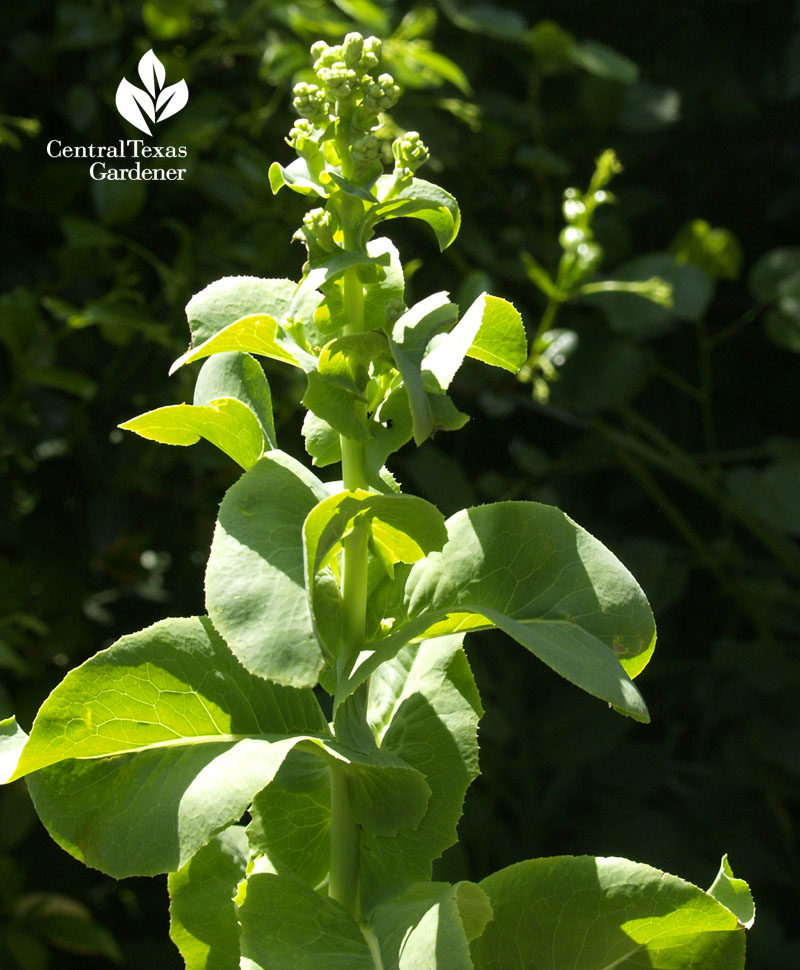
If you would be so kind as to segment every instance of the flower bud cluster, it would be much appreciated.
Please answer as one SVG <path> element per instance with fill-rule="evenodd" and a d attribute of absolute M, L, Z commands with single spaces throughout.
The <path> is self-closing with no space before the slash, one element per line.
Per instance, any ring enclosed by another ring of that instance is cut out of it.
<path fill-rule="evenodd" d="M 303 218 L 303 227 L 312 238 L 314 243 L 323 250 L 330 252 L 336 248 L 334 238 L 334 229 L 330 212 L 322 208 L 315 208 L 307 211 Z"/>
<path fill-rule="evenodd" d="M 422 141 L 418 132 L 410 131 L 395 139 L 392 145 L 392 151 L 395 161 L 395 176 L 402 179 L 409 178 L 430 158 L 429 150 Z"/>

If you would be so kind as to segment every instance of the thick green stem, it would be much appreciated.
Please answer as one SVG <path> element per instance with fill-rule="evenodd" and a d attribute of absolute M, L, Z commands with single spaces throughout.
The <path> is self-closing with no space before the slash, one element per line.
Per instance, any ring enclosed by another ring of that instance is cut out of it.
<path fill-rule="evenodd" d="M 331 837 L 329 895 L 343 905 L 358 920 L 359 832 L 351 808 L 346 776 L 340 766 L 332 765 L 331 770 Z M 348 675 L 365 641 L 367 593 L 369 525 L 360 522 L 344 541 L 342 588 L 343 612 L 343 636 L 337 666 L 340 681 Z M 350 490 L 366 488 L 364 443 L 340 436 L 343 488 Z M 346 316 L 345 335 L 362 332 L 364 324 L 364 305 L 363 288 L 355 269 L 349 269 L 344 276 L 344 307 Z M 355 243 L 346 228 L 345 241 L 349 248 Z M 366 418 L 366 405 L 358 401 L 355 405 Z"/>
<path fill-rule="evenodd" d="M 359 919 L 358 888 L 359 850 L 359 832 L 351 810 L 347 779 L 343 768 L 337 765 L 330 766 L 331 793 L 331 807 L 329 896 L 341 904 L 355 919 Z"/>

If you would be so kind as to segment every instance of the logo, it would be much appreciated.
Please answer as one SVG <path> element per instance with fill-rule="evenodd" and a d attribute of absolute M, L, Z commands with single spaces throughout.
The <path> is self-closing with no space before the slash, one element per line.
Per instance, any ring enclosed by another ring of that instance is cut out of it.
<path fill-rule="evenodd" d="M 184 108 L 188 101 L 189 93 L 185 79 L 165 87 L 166 69 L 152 49 L 143 55 L 138 64 L 138 73 L 145 87 L 145 91 L 123 78 L 116 91 L 116 106 L 119 113 L 123 118 L 148 135 L 154 134 L 147 119 L 154 125 L 159 123 L 174 115 Z"/>

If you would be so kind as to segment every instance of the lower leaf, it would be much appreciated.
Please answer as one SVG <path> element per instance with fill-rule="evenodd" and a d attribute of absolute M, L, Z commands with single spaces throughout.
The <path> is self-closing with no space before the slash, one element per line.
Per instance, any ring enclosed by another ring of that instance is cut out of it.
<path fill-rule="evenodd" d="M 242 826 L 232 826 L 217 835 L 180 870 L 169 875 L 168 883 L 170 896 L 170 936 L 180 951 L 188 970 L 239 970 L 240 951 L 237 909 L 234 900 L 238 884 L 245 876 L 248 854 L 248 841 Z"/>
<path fill-rule="evenodd" d="M 497 872 L 479 883 L 491 900 L 494 917 L 482 935 L 471 945 L 475 970 L 628 970 L 743 970 L 745 944 L 744 931 L 734 914 L 696 886 L 651 867 L 621 859 L 564 856 L 523 862 Z"/>

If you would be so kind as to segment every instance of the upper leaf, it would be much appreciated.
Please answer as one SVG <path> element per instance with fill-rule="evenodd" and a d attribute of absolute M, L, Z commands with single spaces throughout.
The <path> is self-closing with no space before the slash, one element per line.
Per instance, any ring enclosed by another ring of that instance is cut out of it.
<path fill-rule="evenodd" d="M 341 690 L 342 697 L 402 645 L 416 638 L 496 625 L 569 680 L 638 720 L 648 720 L 646 705 L 631 680 L 648 663 L 655 641 L 655 627 L 647 599 L 627 569 L 600 543 L 556 508 L 531 502 L 504 502 L 461 511 L 447 521 L 449 539 L 441 552 L 433 552 L 392 583 L 385 615 L 393 620 L 392 634 L 372 644 L 374 652 Z"/>
<path fill-rule="evenodd" d="M 447 248 L 457 236 L 460 226 L 460 210 L 454 197 L 437 185 L 416 177 L 410 180 L 398 190 L 394 191 L 395 181 L 393 176 L 385 175 L 378 179 L 377 186 L 379 202 L 368 214 L 368 225 L 373 226 L 383 220 L 405 217 L 419 219 L 427 223 L 434 230 L 440 250 Z"/>
<path fill-rule="evenodd" d="M 515 373 L 522 367 L 527 357 L 527 345 L 525 331 L 520 314 L 512 304 L 502 299 L 483 293 L 473 303 L 453 330 L 436 338 L 429 348 L 422 363 L 422 368 L 433 374 L 442 388 L 446 389 L 466 356 L 471 357 Z"/>
<path fill-rule="evenodd" d="M 302 528 L 308 513 L 329 494 L 324 487 L 304 465 L 276 450 L 263 457 L 229 489 L 221 505 L 206 572 L 206 606 L 211 619 L 237 657 L 251 673 L 291 686 L 314 686 L 325 661 L 322 647 L 315 636 L 305 590 Z"/>
<path fill-rule="evenodd" d="M 479 883 L 490 898 L 494 916 L 481 937 L 471 945 L 475 970 L 619 970 L 678 970 L 741 970 L 744 966 L 745 934 L 732 913 L 693 885 L 651 867 L 618 859 L 605 859 L 582 856 L 531 860 L 503 869 Z"/>
<path fill-rule="evenodd" d="M 197 376 L 193 400 L 194 405 L 204 405 L 220 398 L 234 398 L 246 405 L 255 416 L 260 425 L 269 448 L 277 448 L 270 388 L 261 365 L 250 355 L 238 352 L 214 354 L 204 362 Z"/>
<path fill-rule="evenodd" d="M 202 437 L 214 444 L 245 469 L 252 467 L 262 454 L 267 444 L 260 424 L 250 408 L 235 398 L 222 398 L 200 406 L 183 404 L 159 408 L 142 414 L 118 426 L 122 429 L 132 431 L 145 438 L 167 444 L 188 446 L 194 444 Z"/>
<path fill-rule="evenodd" d="M 269 315 L 279 320 L 286 314 L 296 289 L 296 283 L 287 279 L 266 279 L 247 276 L 223 277 L 210 284 L 193 296 L 185 308 L 194 346 L 198 346 L 232 323 L 244 317 L 258 314 Z"/>

